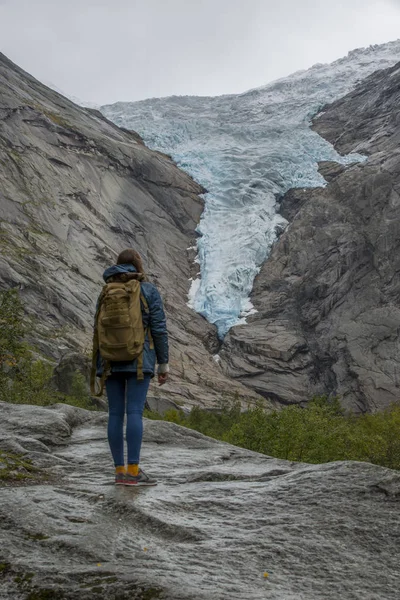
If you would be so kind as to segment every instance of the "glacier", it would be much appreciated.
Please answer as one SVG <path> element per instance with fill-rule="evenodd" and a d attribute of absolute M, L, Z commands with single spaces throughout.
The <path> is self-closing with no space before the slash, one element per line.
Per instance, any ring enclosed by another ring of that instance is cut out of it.
<path fill-rule="evenodd" d="M 178 165 L 206 188 L 204 211 L 198 227 L 198 261 L 200 265 L 200 278 L 192 282 L 188 304 L 216 326 L 221 340 L 233 325 L 245 323 L 246 317 L 254 311 L 249 298 L 255 278 L 278 236 L 287 224 L 278 211 L 277 199 L 289 189 L 324 186 L 326 182 L 318 172 L 318 162 L 325 160 L 347 164 L 365 159 L 356 153 L 346 156 L 339 155 L 332 146 L 310 128 L 311 120 L 324 106 L 354 89 L 357 83 L 378 69 L 390 67 L 400 60 L 400 40 L 351 51 L 346 57 L 329 64 L 317 64 L 305 71 L 300 71 L 262 87 L 241 94 L 212 97 L 176 96 L 132 102 L 121 102 L 101 107 L 103 114 L 117 125 L 137 131 L 149 147 L 171 155 Z"/>

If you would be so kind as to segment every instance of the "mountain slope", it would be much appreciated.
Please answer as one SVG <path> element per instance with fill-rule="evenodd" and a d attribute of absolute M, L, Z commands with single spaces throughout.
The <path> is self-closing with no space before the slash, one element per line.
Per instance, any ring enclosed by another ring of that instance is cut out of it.
<path fill-rule="evenodd" d="M 247 326 L 233 328 L 226 338 L 221 354 L 227 373 L 242 380 L 259 392 L 289 402 L 305 401 L 314 394 L 338 393 L 347 408 L 358 411 L 374 411 L 400 399 L 400 147 L 400 63 L 393 68 L 373 74 L 348 95 L 328 107 L 314 120 L 314 128 L 334 144 L 339 152 L 360 152 L 368 156 L 368 161 L 346 168 L 333 163 L 322 163 L 319 168 L 329 182 L 325 188 L 292 190 L 283 198 L 281 208 L 283 215 L 290 220 L 290 225 L 280 238 L 256 280 L 251 300 L 258 311 Z"/>
<path fill-rule="evenodd" d="M 0 54 L 0 288 L 18 286 L 27 311 L 33 318 L 35 328 L 34 341 L 45 354 L 58 360 L 69 349 L 89 350 L 95 303 L 101 287 L 103 269 L 113 263 L 118 251 L 132 245 L 140 251 L 151 278 L 159 287 L 164 296 L 169 322 L 172 352 L 172 382 L 163 388 L 162 396 L 178 397 L 183 402 L 211 405 L 225 393 L 231 398 L 238 394 L 250 400 L 256 395 L 225 378 L 206 346 L 212 351 L 217 343 L 214 330 L 206 321 L 186 306 L 190 277 L 195 275 L 189 248 L 195 242 L 195 229 L 204 205 L 198 195 L 203 189 L 183 172 L 166 156 L 148 149 L 134 132 L 123 131 L 108 121 L 98 112 L 81 108 L 44 86 L 12 63 Z"/>

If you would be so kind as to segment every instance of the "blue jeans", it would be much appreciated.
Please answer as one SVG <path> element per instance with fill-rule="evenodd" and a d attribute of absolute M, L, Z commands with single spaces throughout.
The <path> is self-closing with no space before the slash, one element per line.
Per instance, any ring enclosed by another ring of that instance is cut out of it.
<path fill-rule="evenodd" d="M 106 381 L 106 387 L 109 407 L 108 438 L 110 448 L 116 467 L 125 465 L 124 454 L 123 426 L 126 406 L 127 419 L 126 426 L 126 437 L 128 452 L 128 464 L 139 464 L 143 432 L 143 423 L 142 418 L 146 397 L 151 379 L 151 375 L 144 375 L 144 380 L 138 380 L 135 373 L 122 372 L 111 374 Z"/>

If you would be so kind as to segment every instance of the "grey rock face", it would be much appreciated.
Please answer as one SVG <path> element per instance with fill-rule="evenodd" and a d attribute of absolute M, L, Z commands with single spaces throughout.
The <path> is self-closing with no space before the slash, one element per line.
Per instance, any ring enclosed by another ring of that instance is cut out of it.
<path fill-rule="evenodd" d="M 246 401 L 253 401 L 258 396 L 239 383 L 229 381 L 211 356 L 218 342 L 214 328 L 186 306 L 189 279 L 193 274 L 193 258 L 188 248 L 193 246 L 196 228 L 203 206 L 198 194 L 204 191 L 189 176 L 180 171 L 168 157 L 145 147 L 137 134 L 120 129 L 105 119 L 99 112 L 79 107 L 42 85 L 0 54 L 0 288 L 19 287 L 27 311 L 33 317 L 36 330 L 32 339 L 43 353 L 57 360 L 70 351 L 86 352 L 90 349 L 95 304 L 102 285 L 102 273 L 122 249 L 133 246 L 143 255 L 146 268 L 163 295 L 168 316 L 171 345 L 171 382 L 163 387 L 163 396 L 183 399 L 188 405 L 197 404 L 209 406 L 219 402 L 222 393 L 231 398 L 238 394 Z"/>
<path fill-rule="evenodd" d="M 161 397 L 147 396 L 146 403 L 146 407 L 151 410 L 162 415 L 171 410 L 181 410 L 181 406 L 173 402 L 167 398 Z"/>
<path fill-rule="evenodd" d="M 158 487 L 134 489 L 112 486 L 113 470 L 106 440 L 106 416 L 62 405 L 46 408 L 0 404 L 0 437 L 15 443 L 49 478 L 33 485 L 0 487 L 0 562 L 4 567 L 0 577 L 1 598 L 24 598 L 34 590 L 64 592 L 67 599 L 140 598 L 238 600 L 308 600 L 397 599 L 399 574 L 399 522 L 400 476 L 396 472 L 364 463 L 340 462 L 317 466 L 286 462 L 221 443 L 171 423 L 146 421 L 142 463 L 159 481 Z"/>
<path fill-rule="evenodd" d="M 227 337 L 220 353 L 225 371 L 264 395 L 274 397 L 281 402 L 305 402 L 316 394 L 339 394 L 345 407 L 358 411 L 372 411 L 383 408 L 400 399 L 400 310 L 399 306 L 400 290 L 400 123 L 398 109 L 400 98 L 400 70 L 398 66 L 372 75 L 352 93 L 327 108 L 314 122 L 315 129 L 343 152 L 355 151 L 368 155 L 368 161 L 347 168 L 331 163 L 321 164 L 321 171 L 329 182 L 326 188 L 310 190 L 291 190 L 281 201 L 281 211 L 290 222 L 256 280 L 251 301 L 259 312 L 251 318 L 248 326 L 234 328 Z"/>

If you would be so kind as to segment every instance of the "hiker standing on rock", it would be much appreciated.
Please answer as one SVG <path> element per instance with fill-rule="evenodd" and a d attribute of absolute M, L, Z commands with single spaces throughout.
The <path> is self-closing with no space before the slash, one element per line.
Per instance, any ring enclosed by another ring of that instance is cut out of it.
<path fill-rule="evenodd" d="M 139 467 L 139 462 L 143 431 L 143 412 L 150 381 L 154 377 L 156 358 L 158 363 L 158 381 L 161 386 L 168 380 L 168 337 L 162 300 L 156 287 L 146 279 L 140 255 L 134 249 L 126 249 L 119 255 L 115 266 L 110 267 L 104 272 L 103 277 L 106 283 L 98 300 L 95 318 L 91 386 L 94 395 L 96 374 L 100 378 L 101 389 L 98 395 L 102 394 L 105 383 L 109 406 L 108 439 L 116 470 L 115 483 L 121 485 L 156 485 L 156 481 L 148 476 Z M 127 455 L 127 465 L 125 467 L 123 429 L 125 411 L 127 416 L 126 429 Z"/>

